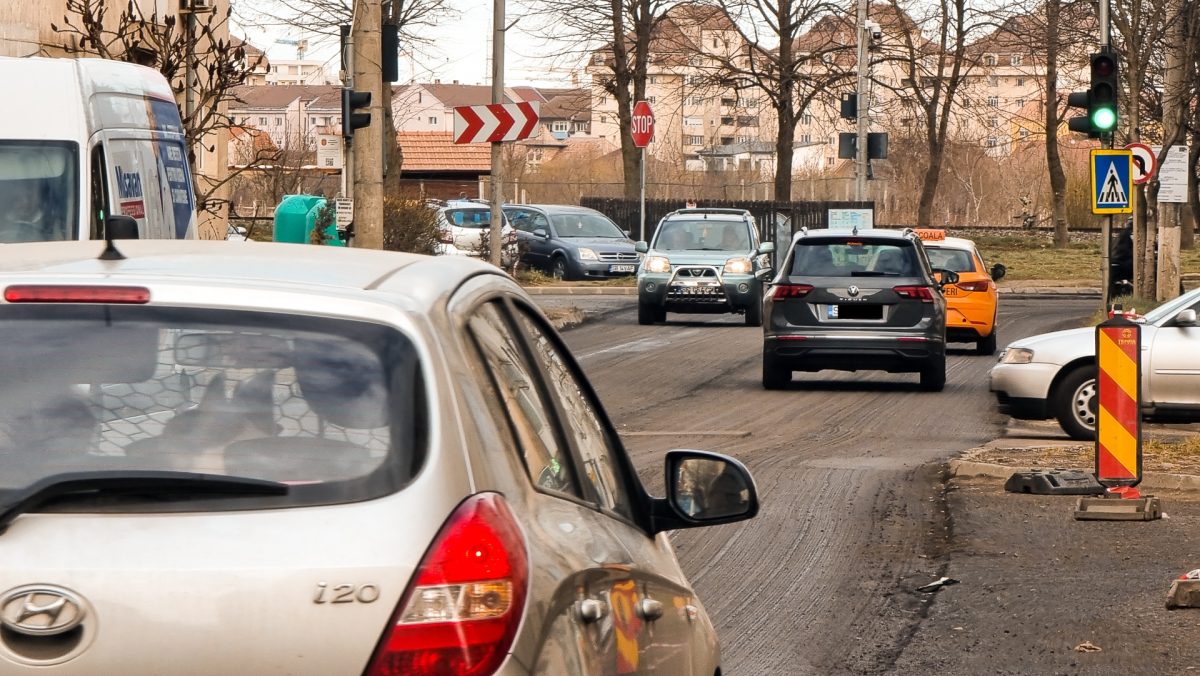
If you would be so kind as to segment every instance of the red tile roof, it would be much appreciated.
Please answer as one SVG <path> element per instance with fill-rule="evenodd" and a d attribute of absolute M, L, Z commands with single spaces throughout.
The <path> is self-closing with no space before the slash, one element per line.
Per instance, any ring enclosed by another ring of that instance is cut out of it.
<path fill-rule="evenodd" d="M 398 132 L 397 139 L 403 154 L 402 172 L 421 172 L 444 171 L 491 173 L 490 144 L 453 144 L 453 134 L 449 132 Z"/>

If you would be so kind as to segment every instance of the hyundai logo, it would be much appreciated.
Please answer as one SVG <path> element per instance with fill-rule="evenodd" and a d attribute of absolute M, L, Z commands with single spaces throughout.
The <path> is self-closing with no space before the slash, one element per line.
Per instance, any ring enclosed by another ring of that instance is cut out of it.
<path fill-rule="evenodd" d="M 857 296 L 860 292 L 859 286 L 852 285 L 847 288 L 847 292 L 849 296 L 853 297 Z"/>
<path fill-rule="evenodd" d="M 0 624 L 13 631 L 30 636 L 48 636 L 66 633 L 77 627 L 83 622 L 86 613 L 82 601 L 72 591 L 52 585 L 30 585 L 13 589 L 0 596 Z"/>

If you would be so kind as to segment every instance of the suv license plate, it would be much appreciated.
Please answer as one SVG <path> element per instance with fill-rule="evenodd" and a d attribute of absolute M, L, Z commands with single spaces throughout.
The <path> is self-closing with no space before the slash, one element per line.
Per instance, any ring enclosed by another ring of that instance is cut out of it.
<path fill-rule="evenodd" d="M 609 272 L 614 273 L 631 273 L 636 271 L 636 266 L 632 264 L 615 264 L 609 266 Z"/>

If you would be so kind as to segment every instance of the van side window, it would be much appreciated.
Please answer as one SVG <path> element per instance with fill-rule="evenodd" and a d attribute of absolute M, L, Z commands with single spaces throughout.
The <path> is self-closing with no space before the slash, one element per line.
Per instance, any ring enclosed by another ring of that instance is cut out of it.
<path fill-rule="evenodd" d="M 90 189 L 91 195 L 90 202 L 91 206 L 90 233 L 89 238 L 95 240 L 104 238 L 104 219 L 109 213 L 107 196 L 108 192 L 105 184 L 107 173 L 104 158 L 104 149 L 103 144 L 98 144 L 92 149 L 91 166 L 91 184 Z"/>

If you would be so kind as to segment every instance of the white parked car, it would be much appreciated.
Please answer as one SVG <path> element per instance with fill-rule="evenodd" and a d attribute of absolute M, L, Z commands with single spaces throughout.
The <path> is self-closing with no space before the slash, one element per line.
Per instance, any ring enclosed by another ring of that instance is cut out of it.
<path fill-rule="evenodd" d="M 490 235 L 491 209 L 488 204 L 468 201 L 451 201 L 446 206 L 438 208 L 439 241 L 435 248 L 435 255 L 453 255 L 479 257 L 486 249 L 485 238 Z M 503 221 L 501 230 L 502 248 L 501 258 L 503 267 L 507 268 L 515 264 L 518 256 L 518 235 L 506 216 L 502 215 Z"/>
<path fill-rule="evenodd" d="M 997 397 L 1001 411 L 1019 419 L 1056 419 L 1071 438 L 1086 440 L 1094 439 L 1097 410 L 1097 394 L 1094 326 L 1032 336 L 1009 344 L 989 374 L 989 388 Z M 1196 320 L 1200 305 L 1200 289 L 1195 289 L 1165 304 L 1136 320 L 1141 324 L 1142 412 L 1148 418 L 1190 421 L 1200 420 L 1200 323 Z"/>
<path fill-rule="evenodd" d="M 659 673 L 710 676 L 721 671 L 716 629 L 677 563 L 668 530 L 747 520 L 758 510 L 755 486 L 744 466 L 728 456 L 688 450 L 665 453 L 665 498 L 647 494 L 603 408 L 572 355 L 522 288 L 500 269 L 463 257 L 433 257 L 369 250 L 268 243 L 247 247 L 219 241 L 117 240 L 115 254 L 98 241 L 6 245 L 0 264 L 0 617 L 0 674 L 230 676 L 270 674 L 388 676 Z"/>
<path fill-rule="evenodd" d="M 232 224 L 227 225 L 226 239 L 228 241 L 254 241 L 249 239 L 247 229 L 242 226 L 235 226 Z"/>

